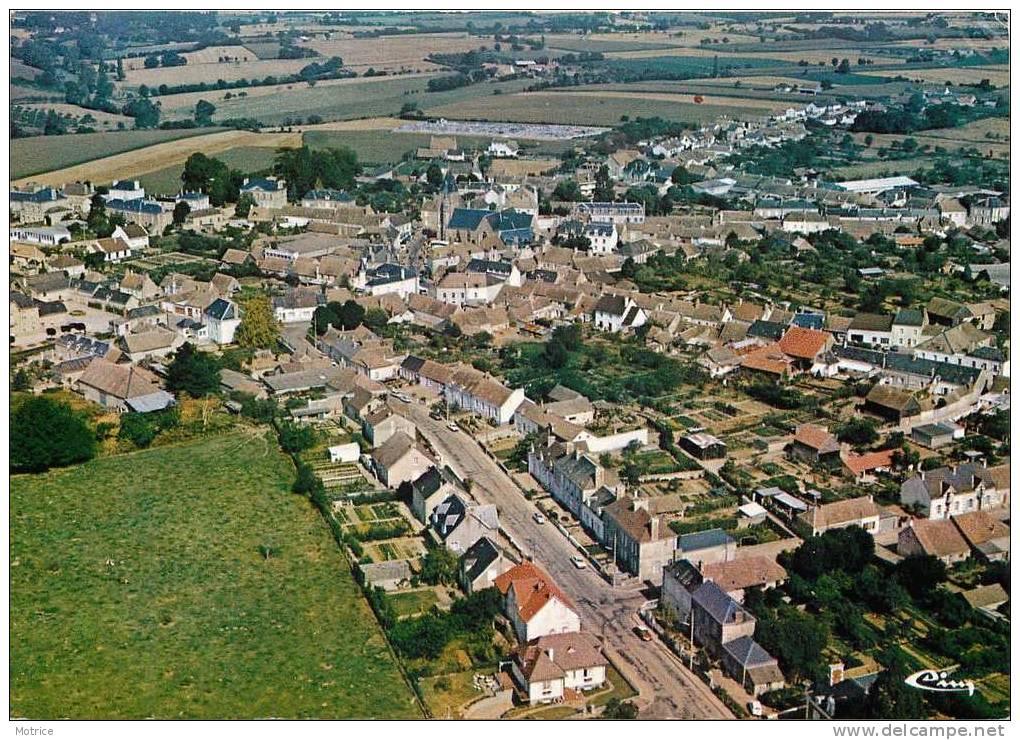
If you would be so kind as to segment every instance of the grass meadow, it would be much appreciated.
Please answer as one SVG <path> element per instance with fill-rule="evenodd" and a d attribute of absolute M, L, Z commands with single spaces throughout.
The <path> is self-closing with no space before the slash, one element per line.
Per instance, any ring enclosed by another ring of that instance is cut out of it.
<path fill-rule="evenodd" d="M 288 492 L 294 469 L 269 436 L 240 432 L 206 437 L 192 442 L 107 458 L 41 475 L 12 477 L 10 497 L 10 713 L 12 717 L 93 719 L 156 718 L 408 718 L 420 716 L 381 632 L 319 514 L 306 501 Z"/>

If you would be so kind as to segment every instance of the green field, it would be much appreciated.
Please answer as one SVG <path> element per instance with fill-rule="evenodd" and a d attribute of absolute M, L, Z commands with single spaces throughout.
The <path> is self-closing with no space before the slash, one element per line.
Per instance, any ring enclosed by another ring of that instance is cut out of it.
<path fill-rule="evenodd" d="M 425 94 L 428 77 L 418 77 L 407 79 L 382 77 L 377 80 L 348 85 L 301 87 L 267 96 L 255 96 L 216 102 L 216 120 L 243 117 L 254 118 L 265 124 L 278 124 L 288 118 L 298 117 L 305 119 L 310 115 L 319 115 L 325 120 L 342 120 L 398 113 L 403 103 Z"/>
<path fill-rule="evenodd" d="M 234 433 L 97 461 L 38 476 L 13 476 L 10 494 L 10 665 L 10 716 L 46 719 L 205 718 L 412 718 L 420 715 L 380 630 L 318 512 L 288 491 L 294 469 L 272 441 L 258 435 Z M 267 560 L 259 550 L 264 545 L 273 548 Z"/>
<path fill-rule="evenodd" d="M 252 174 L 272 167 L 277 149 L 270 147 L 237 147 L 213 155 L 218 159 L 245 174 Z M 181 177 L 184 165 L 175 165 L 142 175 L 138 179 L 147 192 L 154 195 L 173 195 L 181 190 Z"/>
<path fill-rule="evenodd" d="M 634 119 L 641 117 L 661 117 L 665 119 L 701 124 L 716 120 L 720 116 L 761 116 L 764 109 L 679 102 L 675 101 L 635 98 L 600 98 L 597 93 L 581 95 L 565 91 L 560 93 L 546 92 L 521 95 L 508 95 L 480 97 L 425 109 L 429 116 L 455 119 L 608 126 L 618 124 L 624 115 Z"/>
<path fill-rule="evenodd" d="M 63 168 L 160 143 L 224 130 L 219 128 L 196 128 L 190 129 L 156 130 L 131 130 L 112 132 L 19 138 L 10 140 L 10 178 L 15 179 Z"/>
<path fill-rule="evenodd" d="M 715 56 L 658 56 L 656 57 L 610 59 L 600 62 L 599 66 L 620 72 L 645 75 L 660 74 L 666 77 L 703 77 L 713 73 L 716 69 L 720 72 L 765 68 L 785 68 L 798 69 L 794 65 L 780 60 L 755 57 L 720 56 L 716 60 Z"/>
<path fill-rule="evenodd" d="M 395 164 L 401 161 L 403 156 L 419 147 L 428 146 L 430 135 L 424 134 L 378 130 L 354 131 L 320 131 L 306 131 L 303 136 L 303 142 L 313 149 L 320 149 L 344 146 L 350 147 L 357 153 L 359 162 L 366 165 Z M 529 155 L 543 155 L 556 156 L 575 144 L 567 141 L 518 141 Z M 493 137 L 458 136 L 456 137 L 459 148 L 486 148 Z"/>

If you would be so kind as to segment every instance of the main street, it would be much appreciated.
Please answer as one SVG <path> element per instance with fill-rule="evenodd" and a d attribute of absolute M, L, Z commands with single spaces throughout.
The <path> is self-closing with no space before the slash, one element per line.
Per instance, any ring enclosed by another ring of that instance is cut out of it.
<path fill-rule="evenodd" d="M 649 718 L 732 718 L 732 713 L 704 683 L 691 673 L 671 651 L 657 640 L 645 642 L 635 633 L 638 609 L 646 599 L 636 588 L 613 588 L 589 568 L 577 569 L 570 558 L 579 553 L 551 523 L 539 524 L 532 519 L 538 508 L 527 500 L 512 479 L 465 432 L 449 430 L 445 422 L 430 418 L 427 406 L 417 403 L 407 404 L 391 400 L 393 410 L 410 418 L 446 464 L 462 478 L 472 480 L 471 492 L 481 502 L 498 506 L 501 525 L 520 546 L 539 563 L 576 603 L 585 630 L 601 636 L 612 653 L 629 668 L 628 676 L 634 678 L 640 693 L 641 716 Z"/>

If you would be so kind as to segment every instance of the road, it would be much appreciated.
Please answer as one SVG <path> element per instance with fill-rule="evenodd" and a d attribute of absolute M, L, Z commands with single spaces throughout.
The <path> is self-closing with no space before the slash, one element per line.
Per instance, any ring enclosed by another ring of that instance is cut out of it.
<path fill-rule="evenodd" d="M 669 719 L 709 719 L 734 717 L 729 709 L 659 641 L 643 642 L 635 632 L 638 609 L 646 599 L 637 588 L 624 589 L 612 587 L 589 568 L 577 569 L 569 559 L 578 552 L 550 523 L 538 524 L 532 518 L 537 510 L 505 472 L 466 433 L 450 431 L 443 422 L 430 418 L 426 405 L 390 400 L 394 410 L 410 418 L 446 464 L 462 477 L 473 481 L 471 492 L 480 502 L 496 504 L 503 529 L 542 566 L 578 606 L 584 629 L 601 636 L 612 653 L 629 668 L 628 677 L 633 677 L 640 693 L 639 704 L 642 718 Z"/>

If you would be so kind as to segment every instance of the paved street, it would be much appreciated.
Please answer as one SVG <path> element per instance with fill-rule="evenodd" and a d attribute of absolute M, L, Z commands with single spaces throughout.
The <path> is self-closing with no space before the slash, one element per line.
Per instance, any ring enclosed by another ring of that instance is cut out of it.
<path fill-rule="evenodd" d="M 550 523 L 538 524 L 531 518 L 537 510 L 495 462 L 466 433 L 450 431 L 443 422 L 430 419 L 426 405 L 391 401 L 395 411 L 410 417 L 446 463 L 462 477 L 473 480 L 472 493 L 479 501 L 498 505 L 502 526 L 518 544 L 538 562 L 575 601 L 580 611 L 584 629 L 602 636 L 613 654 L 628 667 L 628 677 L 633 678 L 640 691 L 641 716 L 649 718 L 731 718 L 732 714 L 704 683 L 689 672 L 667 648 L 657 641 L 643 642 L 633 630 L 637 623 L 637 610 L 646 599 L 635 587 L 628 590 L 613 588 L 589 568 L 577 569 L 569 559 L 578 552 Z"/>

